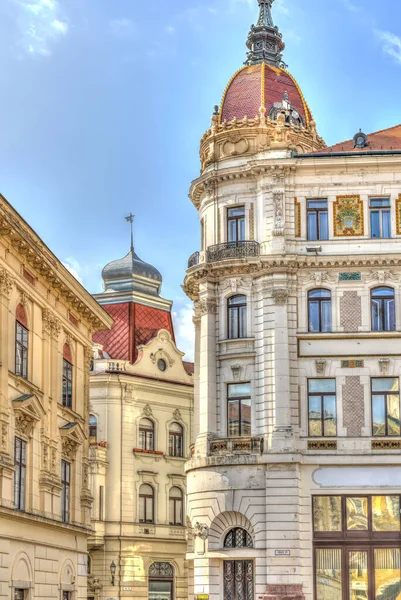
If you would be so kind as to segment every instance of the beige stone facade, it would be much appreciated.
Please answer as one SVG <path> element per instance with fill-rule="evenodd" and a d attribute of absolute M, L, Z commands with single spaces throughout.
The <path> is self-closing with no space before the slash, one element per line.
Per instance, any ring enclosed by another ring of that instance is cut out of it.
<path fill-rule="evenodd" d="M 91 526 L 90 515 L 92 499 L 89 487 L 88 460 L 89 377 L 92 335 L 97 330 L 111 328 L 112 320 L 65 268 L 4 198 L 0 198 L 0 600 L 20 599 L 29 600 L 85 600 L 87 595 L 87 539 Z"/>

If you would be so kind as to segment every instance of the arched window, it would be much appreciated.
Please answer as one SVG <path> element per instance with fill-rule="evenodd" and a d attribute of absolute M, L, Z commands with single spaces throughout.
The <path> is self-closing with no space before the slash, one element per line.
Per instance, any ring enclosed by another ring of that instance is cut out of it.
<path fill-rule="evenodd" d="M 139 448 L 143 450 L 155 450 L 154 443 L 154 424 L 152 420 L 146 418 L 142 418 L 139 424 Z"/>
<path fill-rule="evenodd" d="M 64 407 L 72 408 L 72 401 L 73 379 L 73 372 L 72 357 L 69 345 L 64 343 L 63 352 L 63 370 L 62 393 L 62 403 Z"/>
<path fill-rule="evenodd" d="M 169 428 L 169 455 L 176 457 L 183 457 L 183 429 L 181 425 L 177 423 L 172 423 Z"/>
<path fill-rule="evenodd" d="M 332 332 L 331 300 L 331 291 L 324 289 L 313 289 L 308 294 L 308 312 L 309 332 Z"/>
<path fill-rule="evenodd" d="M 251 535 L 245 530 L 241 528 L 232 528 L 228 533 L 225 538 L 224 543 L 224 548 L 253 548 L 253 543 Z"/>
<path fill-rule="evenodd" d="M 140 486 L 139 495 L 139 519 L 140 523 L 154 523 L 154 492 L 153 487 L 148 484 L 144 484 Z"/>
<path fill-rule="evenodd" d="M 21 304 L 16 307 L 16 332 L 15 355 L 15 374 L 27 379 L 28 375 L 28 343 L 29 335 L 26 315 L 24 307 Z"/>
<path fill-rule="evenodd" d="M 148 587 L 150 599 L 166 598 L 173 599 L 174 575 L 174 568 L 170 563 L 156 562 L 150 566 L 149 570 Z"/>
<path fill-rule="evenodd" d="M 228 338 L 230 339 L 247 338 L 247 299 L 245 295 L 237 295 L 229 297 L 228 301 Z"/>
<path fill-rule="evenodd" d="M 179 487 L 172 487 L 170 491 L 169 498 L 169 525 L 183 525 L 183 494 Z"/>
<path fill-rule="evenodd" d="M 379 287 L 373 289 L 371 292 L 371 307 L 372 329 L 374 331 L 394 331 L 396 327 L 395 318 L 395 306 L 394 289 L 389 287 Z"/>
<path fill-rule="evenodd" d="M 90 415 L 89 420 L 89 438 L 96 442 L 97 439 L 97 420 L 96 416 L 92 415 Z"/>

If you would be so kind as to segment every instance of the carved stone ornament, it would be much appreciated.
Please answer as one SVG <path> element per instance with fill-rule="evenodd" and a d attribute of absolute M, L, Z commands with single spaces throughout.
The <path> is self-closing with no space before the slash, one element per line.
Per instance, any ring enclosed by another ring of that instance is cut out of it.
<path fill-rule="evenodd" d="M 377 361 L 379 362 L 379 367 L 381 375 L 387 375 L 388 373 L 388 369 L 390 361 L 389 358 L 381 358 Z"/>
<path fill-rule="evenodd" d="M 67 437 L 62 440 L 62 454 L 67 458 L 73 460 L 75 457 L 78 445 L 78 444 L 79 443 L 71 438 Z"/>
<path fill-rule="evenodd" d="M 224 291 L 228 289 L 235 293 L 237 292 L 239 287 L 243 286 L 244 284 L 243 280 L 240 278 L 229 278 L 231 279 L 226 279 L 220 286 L 220 290 Z"/>
<path fill-rule="evenodd" d="M 275 305 L 282 306 L 287 304 L 289 296 L 289 291 L 285 288 L 277 288 L 272 290 L 272 296 L 274 300 Z"/>
<path fill-rule="evenodd" d="M 61 325 L 60 320 L 47 309 L 42 310 L 43 333 L 44 332 L 48 334 L 55 339 L 57 339 L 60 333 L 61 329 Z"/>
<path fill-rule="evenodd" d="M 198 537 L 203 540 L 206 540 L 208 536 L 209 530 L 209 529 L 207 525 L 202 523 L 196 522 L 193 529 L 193 535 L 194 537 Z"/>
<path fill-rule="evenodd" d="M 200 328 L 201 321 L 201 317 L 197 315 L 193 317 L 193 323 L 195 328 L 198 329 Z"/>
<path fill-rule="evenodd" d="M 277 192 L 273 194 L 274 221 L 273 232 L 273 236 L 282 236 L 284 233 L 284 194 L 281 192 Z"/>
<path fill-rule="evenodd" d="M 7 423 L 3 422 L 1 424 L 1 440 L 0 448 L 2 452 L 5 452 L 7 448 L 7 433 L 8 427 Z"/>
<path fill-rule="evenodd" d="M 160 348 L 157 352 L 153 353 L 151 353 L 150 357 L 153 364 L 156 364 L 160 358 L 167 360 L 167 362 L 170 368 L 173 366 L 175 361 L 173 359 L 165 350 L 161 349 Z"/>
<path fill-rule="evenodd" d="M 216 314 L 217 312 L 217 305 L 215 300 L 205 299 L 201 299 L 198 306 L 200 314 L 203 316 L 207 314 Z"/>
<path fill-rule="evenodd" d="M 125 390 L 125 400 L 128 404 L 129 403 L 133 402 L 133 397 L 134 387 L 131 385 L 126 385 Z"/>
<path fill-rule="evenodd" d="M 17 432 L 28 437 L 32 436 L 34 425 L 36 424 L 37 420 L 28 414 L 23 412 L 19 412 L 15 418 L 15 428 Z"/>
<path fill-rule="evenodd" d="M 4 295 L 7 299 L 10 299 L 11 292 L 14 284 L 14 279 L 6 269 L 2 268 L 0 268 L 0 295 Z"/>
<path fill-rule="evenodd" d="M 175 421 L 180 421 L 182 420 L 182 416 L 180 411 L 181 410 L 177 409 L 173 412 L 173 417 Z"/>
<path fill-rule="evenodd" d="M 383 284 L 388 280 L 393 281 L 397 281 L 398 279 L 396 275 L 395 275 L 390 271 L 380 270 L 376 270 L 378 271 L 373 271 L 367 276 L 367 280 L 370 281 L 376 281 L 381 284 Z"/>
<path fill-rule="evenodd" d="M 143 415 L 146 415 L 144 416 L 149 417 L 153 415 L 152 408 L 148 405 L 150 404 L 146 404 L 143 410 Z"/>
<path fill-rule="evenodd" d="M 325 359 L 316 359 L 315 362 L 316 371 L 317 375 L 324 375 L 326 370 L 327 362 Z"/>
<path fill-rule="evenodd" d="M 231 365 L 231 369 L 233 377 L 234 380 L 238 380 L 240 379 L 241 369 L 241 365 L 237 363 Z"/>

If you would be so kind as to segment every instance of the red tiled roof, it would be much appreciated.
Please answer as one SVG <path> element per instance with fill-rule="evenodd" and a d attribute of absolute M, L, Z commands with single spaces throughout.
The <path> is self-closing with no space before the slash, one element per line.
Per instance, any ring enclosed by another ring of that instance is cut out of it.
<path fill-rule="evenodd" d="M 183 361 L 183 364 L 184 368 L 188 375 L 193 375 L 194 373 L 194 363 L 192 362 Z"/>
<path fill-rule="evenodd" d="M 259 114 L 259 110 L 262 105 L 266 108 L 266 115 L 276 102 L 282 102 L 285 92 L 288 92 L 289 101 L 302 117 L 306 126 L 312 119 L 312 115 L 303 97 L 302 92 L 294 78 L 285 70 L 262 63 L 262 64 L 243 68 L 235 74 L 229 83 L 223 98 L 220 114 L 222 120 L 230 121 L 235 117 L 242 120 L 246 116 L 253 119 Z M 264 72 L 264 81 L 262 81 Z"/>
<path fill-rule="evenodd" d="M 332 146 L 316 151 L 315 154 L 331 152 L 357 152 L 373 150 L 401 150 L 401 124 L 400 124 L 393 127 L 368 134 L 368 146 L 365 148 L 354 148 L 354 143 L 353 139 L 338 143 Z"/>
<path fill-rule="evenodd" d="M 171 313 L 163 310 L 134 303 L 123 303 L 119 304 L 102 305 L 105 310 L 114 318 L 114 323 L 111 331 L 102 331 L 95 334 L 93 338 L 94 342 L 102 345 L 105 352 L 107 352 L 112 359 L 127 360 L 134 363 L 137 357 L 137 350 L 138 346 L 146 344 L 155 336 L 160 329 L 167 329 L 175 340 Z"/>

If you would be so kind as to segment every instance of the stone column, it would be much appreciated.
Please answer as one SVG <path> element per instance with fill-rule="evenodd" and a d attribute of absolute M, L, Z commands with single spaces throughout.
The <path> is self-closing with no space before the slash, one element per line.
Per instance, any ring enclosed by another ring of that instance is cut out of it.
<path fill-rule="evenodd" d="M 274 361 L 273 374 L 274 380 L 274 426 L 272 440 L 272 448 L 278 450 L 291 449 L 292 441 L 291 411 L 290 408 L 290 361 L 289 344 L 288 315 L 287 306 L 289 295 L 288 287 L 276 287 L 272 289 L 272 295 L 275 307 Z"/>
<path fill-rule="evenodd" d="M 201 320 L 199 307 L 196 303 L 195 308 L 195 316 L 193 317 L 193 321 L 195 328 L 195 359 L 194 366 L 195 364 L 194 377 L 194 415 L 192 439 L 190 441 L 191 445 L 194 443 L 199 433 L 200 404 L 199 401 L 199 382 L 200 366 L 199 362 L 200 356 L 200 342 Z"/>
<path fill-rule="evenodd" d="M 207 282 L 200 285 L 200 299 L 198 304 L 199 312 L 201 319 L 200 327 L 199 358 L 200 369 L 199 374 L 199 430 L 196 442 L 196 454 L 206 455 L 208 450 L 207 446 L 209 437 L 214 437 L 217 433 L 217 404 L 216 381 L 216 322 L 217 306 L 215 298 L 214 284 Z"/>

